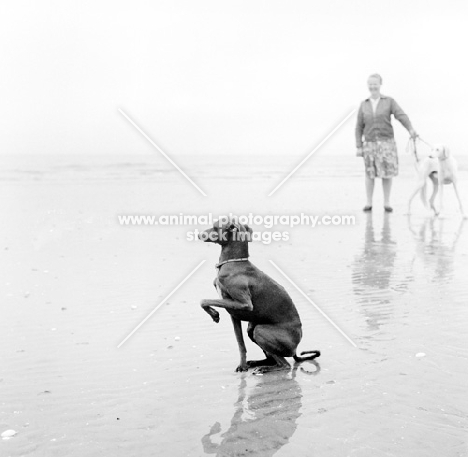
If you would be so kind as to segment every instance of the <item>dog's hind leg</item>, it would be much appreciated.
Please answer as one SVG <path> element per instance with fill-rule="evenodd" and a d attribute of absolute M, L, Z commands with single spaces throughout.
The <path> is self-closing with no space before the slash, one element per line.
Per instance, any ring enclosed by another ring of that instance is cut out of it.
<path fill-rule="evenodd" d="M 442 171 L 439 171 L 437 176 L 438 180 L 439 190 L 439 210 L 436 214 L 440 217 L 443 213 L 443 204 L 444 184 L 444 176 Z"/>
<path fill-rule="evenodd" d="M 427 200 L 427 183 L 425 179 L 423 186 L 421 187 L 420 194 L 421 199 L 424 207 L 427 208 L 428 205 Z"/>
<path fill-rule="evenodd" d="M 247 363 L 248 368 L 266 367 L 270 366 L 276 366 L 277 364 L 276 359 L 271 356 L 265 353 L 265 359 L 255 360 L 248 360 Z"/>
<path fill-rule="evenodd" d="M 292 357 L 296 354 L 296 350 L 301 338 L 301 330 L 294 327 L 282 327 L 278 325 L 263 324 L 255 326 L 253 333 L 254 340 L 264 351 L 268 359 L 272 359 L 275 361 L 274 365 L 264 367 L 259 369 L 262 371 L 269 371 L 269 369 L 290 369 L 290 365 L 284 357 Z"/>
<path fill-rule="evenodd" d="M 276 362 L 274 358 L 269 355 L 264 351 L 263 351 L 265 355 L 265 359 L 257 360 L 251 360 L 247 361 L 247 365 L 249 368 L 253 368 L 261 366 L 272 366 L 276 365 Z M 247 333 L 249 337 L 254 343 L 258 345 L 257 341 L 256 341 L 254 336 L 254 332 L 256 325 L 251 322 L 249 322 L 247 330 Z"/>
<path fill-rule="evenodd" d="M 413 200 L 416 196 L 424 187 L 426 183 L 425 184 L 425 180 L 420 180 L 417 185 L 417 186 L 412 194 L 409 199 L 408 204 L 408 214 L 411 214 L 411 205 Z M 427 203 L 424 204 L 427 205 Z"/>
<path fill-rule="evenodd" d="M 435 212 L 433 213 L 437 215 L 437 210 L 435 206 L 435 201 L 438 191 L 438 181 L 437 172 L 432 172 L 429 176 L 433 184 L 433 192 L 431 196 L 429 201 L 430 203 L 430 208 Z"/>
<path fill-rule="evenodd" d="M 463 217 L 466 217 L 461 199 L 459 194 L 457 184 L 457 182 L 454 178 L 453 183 L 453 185 L 456 196 L 458 200 L 460 211 Z"/>

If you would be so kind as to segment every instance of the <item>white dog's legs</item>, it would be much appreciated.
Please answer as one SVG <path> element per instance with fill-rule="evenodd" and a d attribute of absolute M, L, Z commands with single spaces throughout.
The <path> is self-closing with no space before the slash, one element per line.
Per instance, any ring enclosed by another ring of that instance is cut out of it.
<path fill-rule="evenodd" d="M 457 182 L 458 181 L 454 180 L 453 183 L 454 190 L 459 203 L 459 205 L 460 211 L 463 217 L 466 218 L 465 212 L 464 211 L 462 202 L 458 191 Z"/>
<path fill-rule="evenodd" d="M 443 204 L 444 184 L 444 177 L 442 171 L 439 171 L 438 174 L 439 194 L 439 210 L 438 214 L 436 211 L 436 215 L 440 217 L 444 217 L 443 214 Z"/>
<path fill-rule="evenodd" d="M 425 178 L 423 179 L 418 181 L 418 183 L 415 189 L 408 202 L 408 214 L 411 214 L 411 205 L 413 200 L 416 196 L 424 187 L 426 185 Z"/>
<path fill-rule="evenodd" d="M 434 214 L 437 214 L 437 210 L 435 206 L 435 200 L 438 193 L 438 179 L 434 174 L 430 174 L 430 178 L 433 184 L 433 192 L 431 196 L 429 201 L 430 205 L 430 207 L 434 212 Z"/>

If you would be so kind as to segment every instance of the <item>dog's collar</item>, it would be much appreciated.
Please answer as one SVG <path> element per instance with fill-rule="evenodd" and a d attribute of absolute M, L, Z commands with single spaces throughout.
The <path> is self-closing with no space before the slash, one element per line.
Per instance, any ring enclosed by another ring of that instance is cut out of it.
<path fill-rule="evenodd" d="M 441 157 L 429 155 L 430 158 L 433 159 L 437 159 L 441 161 L 444 161 L 448 159 L 448 157 L 444 155 L 444 157 Z"/>
<path fill-rule="evenodd" d="M 225 261 L 218 263 L 215 266 L 215 268 L 219 268 L 218 269 L 223 265 L 230 262 L 235 262 L 248 261 L 248 256 L 247 258 L 231 259 L 229 259 Z"/>

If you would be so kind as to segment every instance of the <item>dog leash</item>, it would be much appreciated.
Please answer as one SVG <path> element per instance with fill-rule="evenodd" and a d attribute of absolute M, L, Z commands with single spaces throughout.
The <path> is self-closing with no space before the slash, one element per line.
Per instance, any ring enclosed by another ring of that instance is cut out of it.
<path fill-rule="evenodd" d="M 408 141 L 407 148 L 407 152 L 409 152 L 409 149 L 411 141 L 413 141 L 413 153 L 415 157 L 417 162 L 419 162 L 419 159 L 417 154 L 417 150 L 416 141 L 418 140 L 420 141 L 429 147 L 430 147 L 432 151 L 434 148 L 435 147 L 423 139 L 422 139 L 419 135 L 415 138 L 410 137 L 410 138 Z"/>
<path fill-rule="evenodd" d="M 248 258 L 240 258 L 238 259 L 229 259 L 225 261 L 218 263 L 215 266 L 215 268 L 219 268 L 218 269 L 223 265 L 230 262 L 235 262 L 248 261 Z"/>
<path fill-rule="evenodd" d="M 421 141 L 425 144 L 432 149 L 434 149 L 434 146 L 422 139 L 423 138 L 418 137 L 420 140 Z"/>
<path fill-rule="evenodd" d="M 414 138 L 410 138 L 407 143 L 406 152 L 409 152 L 411 141 L 413 141 L 413 153 L 415 157 L 416 162 L 419 162 L 420 160 L 418 156 L 417 151 L 416 140 L 418 139 L 433 150 L 435 149 L 435 147 L 429 143 L 418 136 L 418 137 Z M 448 158 L 445 151 L 445 146 L 444 148 L 444 154 L 442 157 L 429 154 L 428 157 L 442 161 L 444 161 Z"/>
<path fill-rule="evenodd" d="M 419 158 L 417 153 L 416 138 L 414 138 L 410 137 L 407 144 L 406 151 L 408 153 L 410 152 L 410 148 L 411 142 L 413 143 L 412 152 L 415 158 L 416 162 L 419 162 Z"/>
<path fill-rule="evenodd" d="M 447 158 L 448 158 L 446 154 L 445 147 L 444 148 L 444 153 L 443 157 L 437 157 L 430 155 L 428 156 L 432 158 L 437 158 L 438 160 L 443 161 L 447 160 Z M 421 141 L 433 150 L 435 149 L 433 145 L 430 144 L 424 140 L 422 138 L 418 137 Z"/>

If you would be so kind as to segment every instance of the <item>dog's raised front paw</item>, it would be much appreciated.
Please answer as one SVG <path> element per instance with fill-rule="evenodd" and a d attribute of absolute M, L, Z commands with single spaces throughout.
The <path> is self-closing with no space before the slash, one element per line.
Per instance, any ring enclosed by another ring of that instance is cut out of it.
<path fill-rule="evenodd" d="M 221 426 L 219 422 L 216 422 L 211 428 L 209 434 L 210 435 L 216 434 L 220 432 L 221 430 Z"/>
<path fill-rule="evenodd" d="M 220 319 L 220 316 L 218 312 L 214 309 L 210 307 L 205 309 L 215 323 L 219 323 Z"/>
<path fill-rule="evenodd" d="M 219 313 L 207 303 L 209 303 L 209 300 L 205 299 L 201 301 L 201 305 L 203 309 L 207 312 L 215 323 L 219 323 L 220 319 Z"/>

